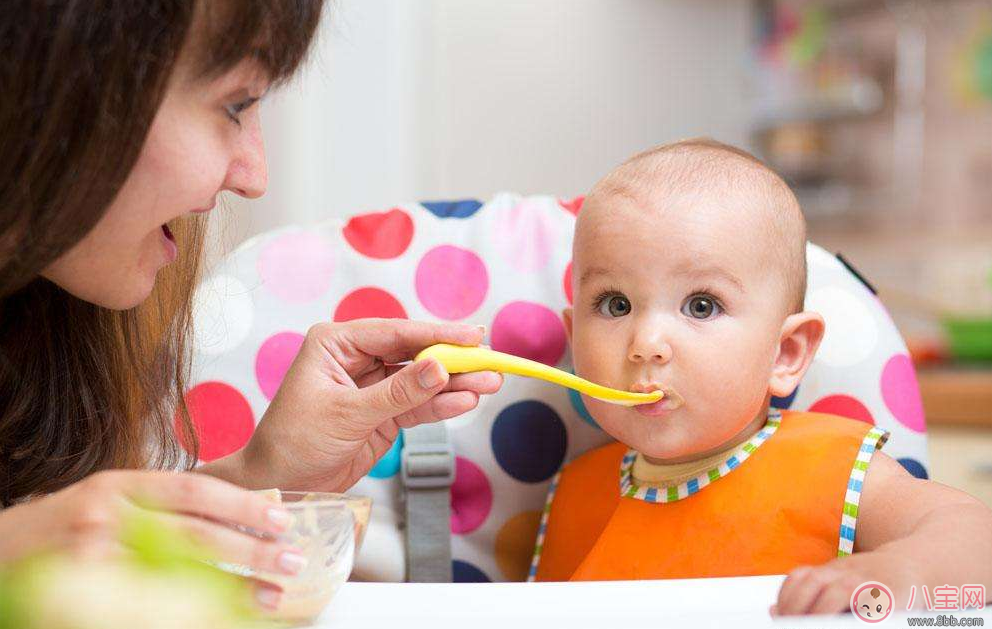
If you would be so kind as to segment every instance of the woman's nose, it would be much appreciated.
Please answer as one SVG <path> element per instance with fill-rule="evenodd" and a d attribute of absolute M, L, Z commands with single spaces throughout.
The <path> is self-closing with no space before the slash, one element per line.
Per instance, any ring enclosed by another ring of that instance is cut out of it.
<path fill-rule="evenodd" d="M 263 195 L 267 186 L 267 167 L 259 114 L 257 106 L 243 113 L 241 134 L 239 133 L 232 157 L 229 163 L 224 188 L 246 198 L 257 198 Z"/>

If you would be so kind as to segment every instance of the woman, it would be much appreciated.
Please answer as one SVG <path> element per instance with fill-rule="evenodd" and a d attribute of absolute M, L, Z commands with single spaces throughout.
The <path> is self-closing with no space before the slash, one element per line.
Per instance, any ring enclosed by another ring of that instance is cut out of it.
<path fill-rule="evenodd" d="M 195 437 L 182 396 L 186 385 L 191 293 L 197 281 L 205 218 L 222 190 L 254 199 L 264 193 L 267 177 L 256 102 L 271 86 L 291 76 L 305 55 L 320 17 L 322 0 L 58 0 L 8 0 L 0 18 L 0 328 L 0 561 L 48 547 L 101 555 L 115 550 L 116 527 L 130 508 L 146 508 L 213 545 L 224 559 L 290 575 L 302 569 L 305 559 L 291 548 L 237 532 L 230 523 L 276 533 L 287 524 L 288 514 L 245 487 L 344 491 L 365 474 L 395 440 L 400 428 L 456 416 L 476 406 L 480 394 L 496 392 L 502 381 L 493 373 L 448 376 L 435 360 L 394 367 L 436 341 L 476 345 L 483 337 L 478 327 L 381 320 L 315 325 L 249 444 L 241 451 L 198 468 L 198 473 L 169 471 L 196 461 Z M 262 605 L 277 605 L 278 589 L 261 583 L 256 591 Z M 183 457 L 172 431 L 174 419 L 190 452 Z"/>

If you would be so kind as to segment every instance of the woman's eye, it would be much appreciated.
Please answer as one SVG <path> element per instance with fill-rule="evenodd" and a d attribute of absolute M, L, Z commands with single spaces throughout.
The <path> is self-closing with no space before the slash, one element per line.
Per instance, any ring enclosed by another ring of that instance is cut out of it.
<path fill-rule="evenodd" d="M 703 320 L 708 319 L 723 311 L 714 298 L 706 295 L 697 295 L 692 297 L 683 305 L 682 312 L 685 315 L 696 319 Z"/>
<path fill-rule="evenodd" d="M 227 105 L 224 108 L 227 115 L 232 121 L 239 125 L 241 124 L 240 118 L 240 114 L 256 103 L 259 99 L 255 97 L 252 97 L 239 102 Z"/>
<path fill-rule="evenodd" d="M 614 295 L 600 300 L 599 312 L 605 316 L 616 317 L 622 317 L 630 313 L 631 309 L 631 305 L 628 299 L 622 295 Z"/>

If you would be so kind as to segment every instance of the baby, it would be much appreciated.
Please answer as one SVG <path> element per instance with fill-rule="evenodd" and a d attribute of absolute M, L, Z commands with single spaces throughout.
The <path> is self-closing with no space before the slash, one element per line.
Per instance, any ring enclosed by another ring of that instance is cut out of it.
<path fill-rule="evenodd" d="M 620 442 L 594 450 L 567 465 L 553 484 L 531 576 L 544 581 L 713 577 L 788 573 L 773 614 L 844 612 L 856 587 L 869 580 L 885 583 L 904 604 L 913 585 L 992 584 L 992 511 L 963 492 L 910 476 L 897 462 L 879 451 L 888 434 L 866 423 L 829 415 L 774 410 L 769 399 L 792 394 L 809 366 L 825 331 L 819 314 L 804 310 L 806 225 L 797 201 L 786 183 L 751 154 L 710 140 L 690 140 L 656 148 L 631 158 L 595 185 L 579 213 L 574 242 L 574 306 L 563 313 L 578 375 L 607 386 L 641 392 L 664 390 L 663 400 L 646 406 L 620 407 L 584 397 L 588 410 L 601 427 Z"/>

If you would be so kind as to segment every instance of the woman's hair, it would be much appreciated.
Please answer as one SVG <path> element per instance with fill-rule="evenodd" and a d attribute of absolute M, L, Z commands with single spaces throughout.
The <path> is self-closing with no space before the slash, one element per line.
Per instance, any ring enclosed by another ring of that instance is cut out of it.
<path fill-rule="evenodd" d="M 114 312 L 73 297 L 38 274 L 93 229 L 123 185 L 137 159 L 181 52 L 193 60 L 194 69 L 204 80 L 221 75 L 249 57 L 259 62 L 275 83 L 291 75 L 304 57 L 321 16 L 321 0 L 7 0 L 0 14 L 0 268 L 0 505 L 67 486 L 98 470 L 119 467 L 187 465 L 197 457 L 196 439 L 183 397 L 187 380 L 192 294 L 197 281 L 205 225 L 201 219 L 186 219 L 173 225 L 182 260 L 162 270 L 152 296 L 138 308 Z M 174 423 L 190 456 L 183 456 L 173 432 Z"/>

